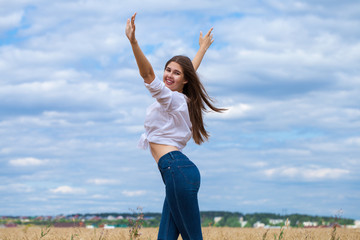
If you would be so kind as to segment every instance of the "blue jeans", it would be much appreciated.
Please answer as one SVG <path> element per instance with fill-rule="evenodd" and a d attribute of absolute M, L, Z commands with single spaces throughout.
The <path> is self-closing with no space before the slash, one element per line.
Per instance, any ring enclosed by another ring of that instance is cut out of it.
<path fill-rule="evenodd" d="M 177 240 L 180 233 L 184 240 L 202 240 L 201 222 L 197 196 L 200 185 L 200 174 L 198 169 L 195 164 L 188 159 L 184 154 L 179 151 L 174 151 L 166 154 L 159 159 L 158 166 L 163 180 L 165 184 L 166 194 L 161 219 L 158 236 L 158 240 Z"/>

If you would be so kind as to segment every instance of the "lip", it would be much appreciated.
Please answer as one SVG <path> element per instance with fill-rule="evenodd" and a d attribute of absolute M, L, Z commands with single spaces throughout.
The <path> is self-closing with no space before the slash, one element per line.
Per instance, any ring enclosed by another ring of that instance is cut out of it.
<path fill-rule="evenodd" d="M 168 79 L 165 79 L 166 84 L 168 85 L 172 85 L 174 82 L 174 80 L 170 79 L 166 78 Z"/>

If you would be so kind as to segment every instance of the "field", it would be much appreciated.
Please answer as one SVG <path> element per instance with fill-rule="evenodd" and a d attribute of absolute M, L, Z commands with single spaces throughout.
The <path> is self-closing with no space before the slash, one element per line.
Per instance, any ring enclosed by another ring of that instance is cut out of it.
<path fill-rule="evenodd" d="M 291 229 L 285 229 L 283 233 L 283 238 L 279 238 L 280 229 L 273 229 L 269 230 L 265 229 L 241 228 L 230 228 L 204 227 L 203 232 L 204 240 L 260 240 L 265 239 L 272 240 L 276 239 L 307 240 L 360 240 L 360 229 L 350 229 L 338 228 L 335 230 L 330 228 L 304 229 L 295 228 Z M 129 228 L 105 229 L 65 228 L 53 228 L 23 227 L 18 227 L 16 228 L 4 228 L 0 229 L 0 240 L 23 240 L 38 240 L 40 239 L 57 240 L 125 240 L 129 239 Z M 157 228 L 144 228 L 140 230 L 141 236 L 136 239 L 145 240 L 155 240 L 157 235 Z"/>

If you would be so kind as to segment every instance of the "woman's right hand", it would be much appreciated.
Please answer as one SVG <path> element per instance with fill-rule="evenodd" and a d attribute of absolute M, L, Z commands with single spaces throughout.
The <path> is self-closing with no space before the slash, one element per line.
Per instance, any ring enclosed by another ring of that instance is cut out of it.
<path fill-rule="evenodd" d="M 199 40 L 199 45 L 200 47 L 193 60 L 192 61 L 194 68 L 197 72 L 198 67 L 199 67 L 204 56 L 206 52 L 210 46 L 214 41 L 212 32 L 213 28 L 211 28 L 204 37 L 201 31 L 200 33 Z"/>
<path fill-rule="evenodd" d="M 131 21 L 129 18 L 127 21 L 125 32 L 131 44 L 132 43 L 136 43 L 135 32 L 135 18 L 137 13 L 136 13 L 131 17 Z"/>
<path fill-rule="evenodd" d="M 204 48 L 202 49 L 207 50 L 214 41 L 212 32 L 213 28 L 211 28 L 203 38 L 203 35 L 201 31 L 200 33 L 199 42 L 200 48 Z"/>

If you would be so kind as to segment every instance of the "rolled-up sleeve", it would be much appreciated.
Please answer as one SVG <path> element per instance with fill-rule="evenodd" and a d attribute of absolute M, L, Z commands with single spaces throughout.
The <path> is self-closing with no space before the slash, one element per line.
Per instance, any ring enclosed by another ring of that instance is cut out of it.
<path fill-rule="evenodd" d="M 176 101 L 177 95 L 178 92 L 174 92 L 165 86 L 164 82 L 160 81 L 160 79 L 156 76 L 154 80 L 149 84 L 145 83 L 146 88 L 148 89 L 153 98 L 155 98 L 166 111 L 177 109 L 182 102 Z"/>

